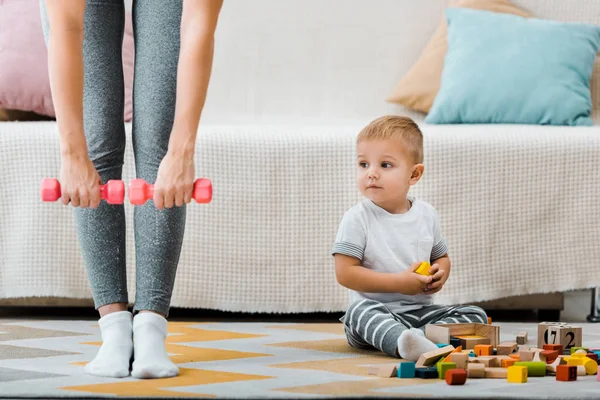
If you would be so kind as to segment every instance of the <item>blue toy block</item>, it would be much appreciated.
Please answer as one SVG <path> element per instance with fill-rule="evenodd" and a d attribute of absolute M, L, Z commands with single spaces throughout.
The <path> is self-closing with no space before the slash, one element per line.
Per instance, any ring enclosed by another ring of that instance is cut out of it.
<path fill-rule="evenodd" d="M 399 365 L 397 372 L 397 377 L 400 378 L 415 378 L 415 372 L 416 368 L 415 367 L 416 363 L 414 362 L 401 362 Z"/>
<path fill-rule="evenodd" d="M 435 345 L 439 348 L 442 348 L 448 346 L 448 344 L 437 344 Z"/>
<path fill-rule="evenodd" d="M 476 357 L 476 355 L 472 350 L 469 354 L 469 357 Z"/>
<path fill-rule="evenodd" d="M 455 337 L 451 336 L 450 339 L 450 344 L 456 348 L 459 348 L 457 347 L 461 346 L 461 340 Z"/>
<path fill-rule="evenodd" d="M 428 368 L 416 368 L 415 373 L 416 377 L 424 379 L 437 379 L 438 377 L 438 371 L 436 367 L 430 367 Z"/>

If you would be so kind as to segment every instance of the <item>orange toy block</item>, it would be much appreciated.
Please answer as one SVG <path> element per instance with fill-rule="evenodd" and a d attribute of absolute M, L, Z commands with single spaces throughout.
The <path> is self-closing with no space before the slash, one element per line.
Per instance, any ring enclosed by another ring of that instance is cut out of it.
<path fill-rule="evenodd" d="M 452 362 L 451 357 L 451 355 L 457 353 L 461 353 L 462 351 L 462 346 L 459 346 L 454 350 L 445 358 L 443 362 Z"/>
<path fill-rule="evenodd" d="M 451 369 L 446 372 L 445 377 L 446 383 L 449 385 L 464 385 L 467 379 L 467 372 L 463 369 Z"/>
<path fill-rule="evenodd" d="M 545 350 L 539 353 L 545 357 L 545 362 L 549 364 L 553 363 L 557 358 L 558 356 L 558 351 L 549 350 Z M 540 359 L 542 358 L 541 356 Z"/>
<path fill-rule="evenodd" d="M 577 367 L 573 365 L 558 365 L 556 369 L 556 380 L 561 381 L 573 381 L 577 380 Z"/>
<path fill-rule="evenodd" d="M 501 367 L 504 368 L 508 368 L 511 366 L 513 366 L 516 361 L 515 359 L 509 358 L 507 359 L 502 359 L 501 363 Z"/>
<path fill-rule="evenodd" d="M 475 345 L 474 352 L 476 356 L 492 356 L 493 354 L 493 345 L 479 344 Z"/>

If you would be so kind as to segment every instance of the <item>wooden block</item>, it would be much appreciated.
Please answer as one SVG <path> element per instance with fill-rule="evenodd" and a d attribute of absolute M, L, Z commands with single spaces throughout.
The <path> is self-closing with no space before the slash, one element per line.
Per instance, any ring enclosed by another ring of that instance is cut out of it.
<path fill-rule="evenodd" d="M 561 357 L 558 357 L 554 362 L 550 364 L 546 364 L 546 369 L 547 373 L 550 373 L 555 374 L 558 366 L 561 365 L 567 365 L 565 360 Z"/>
<path fill-rule="evenodd" d="M 538 325 L 538 347 L 542 347 L 547 344 L 561 344 L 565 350 L 569 350 L 573 347 L 582 347 L 582 327 L 571 325 L 566 323 L 552 322 L 543 322 Z"/>
<path fill-rule="evenodd" d="M 440 358 L 445 357 L 455 349 L 452 345 L 441 348 L 425 353 L 421 355 L 416 363 L 416 368 L 419 368 L 434 365 Z"/>
<path fill-rule="evenodd" d="M 478 356 L 489 356 L 493 355 L 493 346 L 491 345 L 487 345 L 479 344 L 474 346 L 474 351 L 477 357 Z"/>
<path fill-rule="evenodd" d="M 587 357 L 593 360 L 597 363 L 598 363 L 598 354 L 596 353 L 591 352 L 587 354 Z"/>
<path fill-rule="evenodd" d="M 467 354 L 461 353 L 451 353 L 450 356 L 450 361 L 455 363 L 457 367 L 457 369 L 465 369 L 467 368 L 468 358 L 469 358 Z"/>
<path fill-rule="evenodd" d="M 546 375 L 546 364 L 542 362 L 529 362 L 519 361 L 514 363 L 514 366 L 522 366 L 527 367 L 529 377 L 542 377 Z"/>
<path fill-rule="evenodd" d="M 446 372 L 445 377 L 446 383 L 449 385 L 464 385 L 467 379 L 467 372 L 463 369 L 451 369 Z"/>
<path fill-rule="evenodd" d="M 497 346 L 497 354 L 500 355 L 509 355 L 509 354 L 517 352 L 517 348 L 518 346 L 516 342 L 505 342 L 498 345 Z"/>
<path fill-rule="evenodd" d="M 447 363 L 448 362 L 440 362 L 442 363 L 438 363 L 438 375 L 440 379 L 444 379 L 445 375 L 448 370 L 456 369 L 456 364 L 451 362 Z"/>
<path fill-rule="evenodd" d="M 537 329 L 537 346 L 542 348 L 546 344 L 561 344 L 558 342 L 547 342 L 549 341 L 544 339 L 547 338 L 548 333 L 547 331 L 548 327 L 553 326 L 565 326 L 569 325 L 568 323 L 560 322 L 545 321 L 539 323 Z"/>
<path fill-rule="evenodd" d="M 424 260 L 414 272 L 418 274 L 426 276 L 430 276 L 431 275 L 430 273 L 431 265 L 427 262 L 425 261 Z"/>
<path fill-rule="evenodd" d="M 505 359 L 501 360 L 501 367 L 503 368 L 507 368 L 513 365 L 516 361 L 515 359 L 509 358 L 507 359 Z"/>
<path fill-rule="evenodd" d="M 535 347 L 530 347 L 530 348 L 526 350 L 536 353 L 544 351 L 544 349 Z"/>
<path fill-rule="evenodd" d="M 528 375 L 528 371 L 527 367 L 523 366 L 512 366 L 507 369 L 507 381 L 513 383 L 523 383 L 527 382 Z"/>
<path fill-rule="evenodd" d="M 553 363 L 558 357 L 558 351 L 545 350 L 537 354 L 539 354 L 540 361 L 544 361 L 548 364 Z"/>
<path fill-rule="evenodd" d="M 477 336 L 490 339 L 488 343 L 474 343 L 477 344 L 490 344 L 495 347 L 499 343 L 500 331 L 499 326 L 476 323 L 460 323 L 458 324 L 441 324 L 437 325 L 433 324 L 428 324 L 426 327 L 426 337 L 434 343 L 450 343 L 450 337 L 467 336 Z M 466 348 L 464 343 L 462 348 Z"/>
<path fill-rule="evenodd" d="M 459 345 L 459 346 L 448 355 L 444 360 L 444 362 L 452 362 L 451 357 L 451 355 L 455 353 L 459 353 L 462 352 L 462 346 Z"/>
<path fill-rule="evenodd" d="M 508 356 L 510 357 L 516 360 L 516 361 L 520 361 L 520 357 L 519 353 L 513 353 Z"/>
<path fill-rule="evenodd" d="M 469 378 L 484 378 L 485 376 L 485 365 L 478 363 L 469 363 L 467 366 L 467 373 Z"/>
<path fill-rule="evenodd" d="M 460 339 L 457 338 L 453 336 L 451 336 L 450 339 L 450 345 L 454 346 L 456 348 L 460 346 L 462 348 L 461 344 Z"/>
<path fill-rule="evenodd" d="M 473 349 L 478 345 L 489 345 L 491 341 L 490 340 L 489 338 L 480 337 L 474 336 L 468 337 L 464 337 L 460 336 L 462 337 L 458 337 L 461 342 L 461 346 L 466 349 Z"/>
<path fill-rule="evenodd" d="M 491 317 L 487 317 L 488 323 L 490 326 L 492 323 L 492 318 Z"/>
<path fill-rule="evenodd" d="M 598 371 L 598 363 L 592 359 L 585 356 L 583 366 L 584 366 L 588 375 L 593 375 L 597 373 Z"/>
<path fill-rule="evenodd" d="M 544 351 L 545 350 L 557 351 L 559 355 L 563 353 L 563 349 L 562 345 L 558 344 L 544 344 L 543 347 Z"/>
<path fill-rule="evenodd" d="M 580 376 L 586 376 L 587 374 L 587 372 L 585 366 L 581 365 L 577 365 L 577 375 Z"/>
<path fill-rule="evenodd" d="M 526 362 L 529 361 L 533 361 L 535 354 L 534 352 L 528 351 L 519 351 L 519 355 L 520 361 Z"/>
<path fill-rule="evenodd" d="M 500 363 L 497 357 L 493 356 L 481 356 L 470 360 L 471 363 L 479 363 L 484 365 L 484 366 L 489 368 L 500 367 Z"/>
<path fill-rule="evenodd" d="M 415 378 L 415 374 L 416 364 L 415 362 L 404 361 L 406 362 L 400 362 L 398 366 L 397 373 L 397 377 L 400 378 Z"/>
<path fill-rule="evenodd" d="M 516 340 L 517 344 L 522 345 L 527 343 L 528 339 L 527 332 L 521 332 L 517 334 Z"/>
<path fill-rule="evenodd" d="M 425 367 L 427 368 L 416 368 L 415 371 L 415 375 L 417 378 L 426 379 L 437 379 L 438 377 L 438 373 L 437 368 L 433 367 L 434 368 L 429 368 Z"/>
<path fill-rule="evenodd" d="M 496 368 L 485 368 L 485 378 L 496 379 L 506 379 L 507 377 L 507 370 L 508 369 L 495 367 Z"/>
<path fill-rule="evenodd" d="M 572 365 L 559 365 L 556 369 L 556 380 L 561 381 L 576 381 L 577 379 L 577 367 Z"/>
<path fill-rule="evenodd" d="M 570 353 L 571 355 L 578 351 L 583 351 L 583 354 L 587 354 L 589 351 L 589 349 L 588 348 L 580 347 L 575 347 L 575 346 L 570 348 Z"/>
<path fill-rule="evenodd" d="M 398 363 L 394 364 L 385 364 L 379 365 L 369 366 L 368 371 L 369 375 L 374 375 L 385 378 L 396 377 L 398 372 Z"/>

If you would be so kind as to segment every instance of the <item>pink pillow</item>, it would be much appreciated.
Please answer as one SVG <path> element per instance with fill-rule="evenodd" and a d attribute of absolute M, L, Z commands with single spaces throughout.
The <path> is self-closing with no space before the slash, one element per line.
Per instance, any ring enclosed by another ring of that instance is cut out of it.
<path fill-rule="evenodd" d="M 39 5 L 39 0 L 0 0 L 0 108 L 37 112 L 38 114 L 56 117 L 52 101 L 48 73 L 47 49 L 44 40 Z M 131 121 L 132 115 L 132 96 L 134 53 L 133 31 L 131 21 L 131 14 L 127 12 L 122 54 L 125 86 L 125 98 L 124 115 L 125 121 Z"/>

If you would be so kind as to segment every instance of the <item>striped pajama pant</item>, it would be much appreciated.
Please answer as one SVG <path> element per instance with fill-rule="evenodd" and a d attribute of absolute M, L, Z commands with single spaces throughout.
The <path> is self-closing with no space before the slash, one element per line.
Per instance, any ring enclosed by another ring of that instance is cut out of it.
<path fill-rule="evenodd" d="M 487 316 L 484 310 L 475 306 L 447 306 L 435 305 L 425 306 L 419 310 L 404 312 L 400 314 L 391 312 L 383 303 L 372 300 L 365 299 L 355 302 L 350 306 L 342 319 L 344 323 L 345 333 L 350 346 L 363 349 L 370 349 L 375 348 L 393 357 L 399 357 L 397 350 L 397 340 L 406 329 L 416 328 L 424 331 L 426 324 L 466 323 L 482 323 L 487 324 Z"/>

